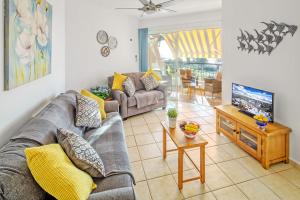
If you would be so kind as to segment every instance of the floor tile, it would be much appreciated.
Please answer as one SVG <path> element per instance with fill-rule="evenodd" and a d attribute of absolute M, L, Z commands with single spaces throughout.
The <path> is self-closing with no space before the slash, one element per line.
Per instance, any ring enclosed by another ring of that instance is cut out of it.
<path fill-rule="evenodd" d="M 204 134 L 200 134 L 202 138 L 208 142 L 209 143 L 205 146 L 208 147 L 216 146 L 216 144 L 214 140 L 213 140 L 209 137 L 207 136 L 209 135 Z"/>
<path fill-rule="evenodd" d="M 208 193 L 207 193 L 193 197 L 186 199 L 189 200 L 216 200 L 216 199 L 212 193 L 210 192 Z"/>
<path fill-rule="evenodd" d="M 125 135 L 126 136 L 128 136 L 133 135 L 133 131 L 131 125 L 127 127 L 124 127 Z"/>
<path fill-rule="evenodd" d="M 149 129 L 152 133 L 155 132 L 162 132 L 163 128 L 162 130 L 162 126 L 160 122 L 158 123 L 149 123 L 148 125 Z"/>
<path fill-rule="evenodd" d="M 163 176 L 166 175 L 171 174 L 171 172 L 168 166 L 166 161 L 159 157 L 159 158 L 150 159 L 142 161 L 142 162 L 145 172 L 147 179 L 150 179 Z"/>
<path fill-rule="evenodd" d="M 127 146 L 128 147 L 132 147 L 136 146 L 136 144 L 135 137 L 133 136 L 126 136 L 125 138 Z"/>
<path fill-rule="evenodd" d="M 214 147 L 210 147 L 206 149 L 206 152 L 213 161 L 217 163 L 219 162 L 228 161 L 226 160 L 231 160 L 234 158 L 229 154 L 224 150 L 224 149 L 219 146 L 212 146 Z"/>
<path fill-rule="evenodd" d="M 123 124 L 125 128 L 127 128 L 131 127 L 130 119 L 126 119 L 128 120 L 123 121 Z"/>
<path fill-rule="evenodd" d="M 295 200 L 299 200 L 300 194 L 300 190 L 295 186 L 284 178 L 278 174 L 270 174 L 272 175 L 265 176 L 260 178 L 261 183 L 262 182 L 268 187 L 282 199 Z"/>
<path fill-rule="evenodd" d="M 259 181 L 260 180 L 254 179 L 256 180 L 251 180 L 237 185 L 238 188 L 251 200 L 280 200 L 278 196 L 274 193 L 269 188 Z"/>
<path fill-rule="evenodd" d="M 146 180 L 145 174 L 144 171 L 142 164 L 142 162 L 140 161 L 136 162 L 131 163 L 131 167 L 133 174 L 135 178 L 135 181 L 138 182 Z"/>
<path fill-rule="evenodd" d="M 228 143 L 230 144 L 226 144 L 219 146 L 221 147 L 230 155 L 234 158 L 239 158 L 248 156 L 248 154 L 235 144 L 233 143 Z"/>
<path fill-rule="evenodd" d="M 293 168 L 294 167 L 290 164 L 287 164 L 283 162 L 275 164 L 274 164 L 270 166 L 270 171 L 273 172 L 278 172 Z"/>
<path fill-rule="evenodd" d="M 210 116 L 210 114 L 203 110 L 199 111 L 198 112 L 198 116 L 203 117 Z"/>
<path fill-rule="evenodd" d="M 195 118 L 200 117 L 198 113 L 199 112 L 188 112 L 183 114 L 187 117 L 185 118 L 190 118 L 188 119 L 192 118 Z"/>
<path fill-rule="evenodd" d="M 134 126 L 132 127 L 133 131 L 134 136 L 135 135 L 142 134 L 150 134 L 150 131 L 147 125 L 142 125 L 138 126 Z"/>
<path fill-rule="evenodd" d="M 245 168 L 252 174 L 256 177 L 266 176 L 267 175 L 271 173 L 270 170 L 267 170 L 263 168 L 260 162 L 249 156 L 248 157 L 244 157 L 239 159 L 238 160 L 243 167 Z"/>
<path fill-rule="evenodd" d="M 300 170 L 296 169 L 297 168 L 293 168 L 288 170 L 280 172 L 279 173 L 280 175 L 286 178 L 286 179 L 297 187 L 300 188 Z"/>
<path fill-rule="evenodd" d="M 220 169 L 235 183 L 238 183 L 246 181 L 254 178 L 256 177 L 249 172 L 236 160 L 230 160 L 232 161 L 228 161 L 220 163 L 217 164 Z"/>
<path fill-rule="evenodd" d="M 144 118 L 147 123 L 147 124 L 152 123 L 159 123 L 160 121 L 160 119 L 153 113 L 152 115 L 148 115 L 144 116 Z"/>
<path fill-rule="evenodd" d="M 181 191 L 185 199 L 186 198 L 191 197 L 197 195 L 209 192 L 210 191 L 209 187 L 205 184 L 203 184 L 199 181 L 201 180 L 196 180 L 194 181 L 183 183 L 183 188 Z M 187 179 L 199 176 L 199 173 L 196 169 L 192 170 L 184 171 L 183 175 L 184 179 Z M 178 174 L 173 174 L 173 176 L 175 179 L 176 183 L 178 183 Z"/>
<path fill-rule="evenodd" d="M 231 186 L 229 187 L 214 191 L 213 192 L 217 199 L 218 200 L 247 200 L 246 196 L 235 186 Z"/>
<path fill-rule="evenodd" d="M 135 126 L 146 125 L 147 124 L 144 118 L 140 115 L 132 117 L 131 116 L 130 120 L 132 127 Z"/>
<path fill-rule="evenodd" d="M 173 175 L 168 175 L 170 176 L 165 176 L 154 179 L 152 179 L 148 181 L 149 187 L 151 194 L 153 200 L 178 200 L 183 199 L 183 197 L 179 190 L 177 185 L 175 181 L 172 176 Z"/>
<path fill-rule="evenodd" d="M 206 166 L 206 183 L 209 187 L 211 190 L 215 190 L 233 185 L 233 182 L 221 171 L 217 165 L 208 165 L 210 166 Z"/>
<path fill-rule="evenodd" d="M 128 148 L 128 154 L 130 162 L 140 161 L 139 160 L 141 159 L 138 151 L 137 147 L 130 147 L 132 148 Z"/>
<path fill-rule="evenodd" d="M 172 173 L 174 173 L 178 172 L 178 154 L 170 154 L 168 155 L 167 156 L 166 161 Z M 194 167 L 194 166 L 191 162 L 186 156 L 184 159 L 183 169 L 186 170 L 193 169 Z"/>
<path fill-rule="evenodd" d="M 196 164 L 199 169 L 200 167 L 200 151 L 199 149 L 195 149 L 195 150 L 185 152 L 191 157 L 191 158 L 195 164 Z M 205 164 L 208 165 L 214 164 L 214 163 L 210 157 L 206 154 L 205 157 Z"/>
<path fill-rule="evenodd" d="M 141 145 L 143 145 L 155 143 L 155 141 L 152 135 L 153 134 L 140 134 L 135 136 L 136 144 L 140 146 Z"/>
<path fill-rule="evenodd" d="M 152 133 L 152 135 L 157 143 L 158 143 L 162 142 L 163 138 L 162 134 L 163 136 L 163 133 L 159 131 L 160 132 L 156 132 Z M 167 141 L 170 141 L 171 140 L 169 136 L 167 134 Z"/>
<path fill-rule="evenodd" d="M 222 134 L 213 133 L 209 134 L 206 134 L 213 140 L 214 140 L 217 145 L 225 144 L 230 143 L 231 143 L 230 139 L 229 139 L 225 136 Z"/>
<path fill-rule="evenodd" d="M 207 123 L 211 124 L 215 124 L 216 122 L 216 117 L 214 116 L 206 116 L 208 117 L 203 117 L 203 118 Z M 210 112 L 212 111 L 207 111 Z M 215 112 L 214 110 L 213 112 Z"/>
<path fill-rule="evenodd" d="M 206 133 L 212 133 L 216 132 L 216 129 L 213 125 L 207 124 L 206 125 L 202 125 L 201 128 L 202 131 Z"/>
<path fill-rule="evenodd" d="M 150 144 L 148 145 L 138 146 L 138 148 L 140 155 L 143 160 L 146 159 L 154 158 L 157 157 L 161 157 L 162 155 L 159 149 L 156 144 Z"/>
<path fill-rule="evenodd" d="M 135 187 L 134 187 L 137 199 L 138 200 L 152 200 L 150 194 L 150 193 L 147 182 L 145 181 L 141 182 L 138 182 Z"/>
<path fill-rule="evenodd" d="M 167 149 L 176 149 L 177 148 L 173 141 L 172 140 L 168 140 L 170 141 L 167 141 Z M 157 143 L 158 146 L 161 152 L 162 152 L 162 146 L 163 146 L 162 142 Z M 167 154 L 171 154 L 178 153 L 177 151 L 172 151 L 174 152 L 167 152 Z"/>

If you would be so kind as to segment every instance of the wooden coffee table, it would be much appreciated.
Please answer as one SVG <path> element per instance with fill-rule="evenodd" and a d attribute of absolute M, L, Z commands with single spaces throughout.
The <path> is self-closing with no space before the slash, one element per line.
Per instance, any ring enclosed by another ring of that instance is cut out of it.
<path fill-rule="evenodd" d="M 183 188 L 183 183 L 200 179 L 201 183 L 205 183 L 205 146 L 209 143 L 201 137 L 199 133 L 198 133 L 194 139 L 189 139 L 184 136 L 184 134 L 179 127 L 178 123 L 177 128 L 173 129 L 174 128 L 169 128 L 169 125 L 167 121 L 162 121 L 161 124 L 163 128 L 163 159 L 166 159 L 167 153 L 168 152 L 174 151 L 178 151 L 178 186 L 180 190 Z M 200 174 L 200 176 L 184 180 L 183 179 L 183 161 L 184 153 L 186 154 Z M 186 152 L 186 149 L 195 148 L 197 148 L 197 146 L 200 150 L 200 170 L 191 158 Z M 171 149 L 167 150 L 167 134 L 168 134 L 177 147 L 176 149 Z"/>

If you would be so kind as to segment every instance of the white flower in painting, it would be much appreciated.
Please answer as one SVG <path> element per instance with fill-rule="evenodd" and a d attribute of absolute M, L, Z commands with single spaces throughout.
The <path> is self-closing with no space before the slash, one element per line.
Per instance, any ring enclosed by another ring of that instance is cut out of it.
<path fill-rule="evenodd" d="M 15 0 L 16 11 L 17 15 L 23 23 L 27 25 L 31 25 L 32 23 L 33 17 L 31 13 L 30 7 L 30 3 L 29 0 Z"/>
<path fill-rule="evenodd" d="M 26 65 L 32 62 L 33 62 L 34 58 L 35 39 L 34 35 L 29 31 L 30 30 L 25 29 L 20 33 L 20 34 L 18 38 L 17 38 L 15 50 L 17 55 L 19 56 L 20 62 L 22 64 Z"/>
<path fill-rule="evenodd" d="M 42 9 L 38 4 L 36 14 L 35 13 L 36 21 L 36 30 L 37 40 L 40 45 L 44 47 L 45 46 L 48 44 L 48 34 L 49 30 L 47 20 L 46 14 L 42 13 Z"/>

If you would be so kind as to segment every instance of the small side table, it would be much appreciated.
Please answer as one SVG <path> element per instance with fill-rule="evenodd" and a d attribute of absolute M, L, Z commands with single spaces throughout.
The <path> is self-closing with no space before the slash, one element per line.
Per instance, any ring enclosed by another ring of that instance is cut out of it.
<path fill-rule="evenodd" d="M 183 132 L 178 128 L 169 128 L 169 126 L 168 122 L 162 120 L 161 124 L 163 128 L 163 159 L 166 159 L 167 153 L 168 152 L 174 151 L 178 151 L 178 186 L 180 190 L 183 188 L 183 183 L 200 179 L 201 183 L 205 183 L 205 146 L 209 143 L 205 140 L 204 140 L 198 133 L 194 139 L 189 139 L 185 137 Z M 183 163 L 184 153 L 185 153 L 200 174 L 200 176 L 184 180 L 183 179 Z M 185 150 L 188 149 L 193 148 L 197 148 L 197 146 L 200 150 L 200 170 L 191 158 L 186 152 Z M 167 134 L 168 134 L 176 146 L 178 148 L 174 149 L 171 149 L 167 150 L 167 142 L 166 138 Z M 179 125 L 176 126 L 179 127 Z"/>

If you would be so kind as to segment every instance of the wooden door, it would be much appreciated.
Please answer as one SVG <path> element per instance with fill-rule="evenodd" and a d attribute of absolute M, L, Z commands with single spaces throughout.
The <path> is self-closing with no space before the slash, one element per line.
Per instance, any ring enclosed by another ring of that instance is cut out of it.
<path fill-rule="evenodd" d="M 237 144 L 246 151 L 257 159 L 260 160 L 261 158 L 261 142 L 262 138 L 261 135 L 250 129 L 240 124 L 237 124 Z"/>
<path fill-rule="evenodd" d="M 219 114 L 218 125 L 220 133 L 221 132 L 228 137 L 234 142 L 236 142 L 236 122 L 230 118 L 227 117 L 221 114 Z"/>

